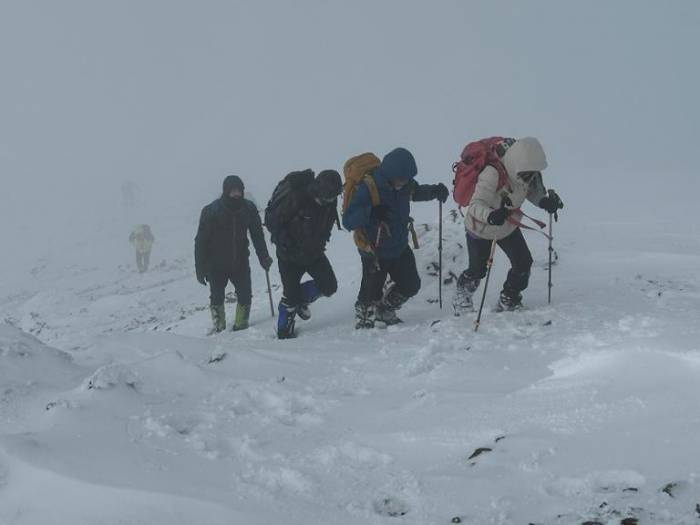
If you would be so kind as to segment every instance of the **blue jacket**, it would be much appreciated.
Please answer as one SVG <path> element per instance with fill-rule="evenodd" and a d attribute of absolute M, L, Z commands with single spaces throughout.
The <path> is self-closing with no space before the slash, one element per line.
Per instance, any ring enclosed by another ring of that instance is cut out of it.
<path fill-rule="evenodd" d="M 418 185 L 414 180 L 417 174 L 417 168 L 414 158 L 410 152 L 403 148 L 397 148 L 387 154 L 372 174 L 380 196 L 380 204 L 390 208 L 390 218 L 386 224 L 388 231 L 383 231 L 379 245 L 374 248 L 379 259 L 391 259 L 399 257 L 408 246 L 408 224 L 410 220 L 410 200 L 418 201 L 433 200 L 434 194 L 433 185 Z M 371 217 L 372 203 L 368 187 L 363 183 L 358 186 L 342 218 L 343 226 L 349 230 L 364 228 L 370 240 L 375 246 L 380 223 Z M 396 178 L 411 179 L 401 190 L 394 189 L 389 181 Z"/>

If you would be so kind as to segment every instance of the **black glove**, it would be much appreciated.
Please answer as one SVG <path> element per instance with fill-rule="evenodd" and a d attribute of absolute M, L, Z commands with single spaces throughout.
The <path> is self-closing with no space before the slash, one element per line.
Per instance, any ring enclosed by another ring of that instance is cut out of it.
<path fill-rule="evenodd" d="M 311 169 L 307 169 L 307 170 L 291 172 L 287 177 L 291 190 L 297 190 L 302 188 L 312 181 L 314 180 L 314 173 Z"/>
<path fill-rule="evenodd" d="M 370 219 L 374 221 L 383 222 L 389 221 L 392 215 L 392 211 L 390 207 L 386 205 L 380 204 L 372 208 L 370 215 Z"/>
<path fill-rule="evenodd" d="M 438 183 L 440 184 L 433 185 L 433 197 L 443 203 L 445 203 L 449 196 L 449 191 L 447 187 L 442 183 Z"/>
<path fill-rule="evenodd" d="M 204 273 L 197 271 L 196 275 L 197 281 L 201 284 L 205 286 L 207 285 L 207 277 Z"/>
<path fill-rule="evenodd" d="M 554 190 L 549 190 L 547 196 L 542 198 L 539 203 L 539 207 L 545 210 L 550 214 L 555 214 L 558 210 L 563 208 L 563 203 L 560 198 Z"/>
<path fill-rule="evenodd" d="M 500 208 L 495 210 L 490 213 L 487 218 L 488 225 L 500 226 L 504 224 L 507 218 L 510 214 L 511 210 L 505 207 Z"/>
<path fill-rule="evenodd" d="M 270 267 L 272 266 L 273 260 L 269 255 L 267 255 L 260 260 L 260 263 L 262 267 L 266 272 L 269 271 Z"/>

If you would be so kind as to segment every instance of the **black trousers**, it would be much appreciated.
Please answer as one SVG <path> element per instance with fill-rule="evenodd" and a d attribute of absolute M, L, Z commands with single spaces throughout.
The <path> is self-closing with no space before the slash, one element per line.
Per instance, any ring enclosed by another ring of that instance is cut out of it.
<path fill-rule="evenodd" d="M 149 263 L 150 259 L 150 252 L 142 252 L 136 251 L 136 259 L 137 267 L 140 272 L 144 272 L 148 270 Z"/>
<path fill-rule="evenodd" d="M 503 288 L 507 295 L 515 296 L 528 286 L 531 267 L 533 260 L 530 252 L 521 230 L 517 228 L 508 236 L 496 243 L 503 250 L 509 259 L 511 266 Z M 467 233 L 467 243 L 469 258 L 469 267 L 465 273 L 470 280 L 478 281 L 485 277 L 487 270 L 487 262 L 489 257 L 492 241 L 475 237 Z"/>
<path fill-rule="evenodd" d="M 320 293 L 324 296 L 332 296 L 337 290 L 337 280 L 330 262 L 327 257 L 323 255 L 311 263 L 300 263 L 280 258 L 278 254 L 278 265 L 283 287 L 283 292 L 285 303 L 291 307 L 295 307 L 303 303 L 301 280 L 304 274 L 307 273 L 312 277 Z"/>
<path fill-rule="evenodd" d="M 395 285 L 397 291 L 406 299 L 417 294 L 421 286 L 421 281 L 418 273 L 414 254 L 410 247 L 406 247 L 399 257 L 391 259 L 378 259 L 379 269 L 372 257 L 361 256 L 362 264 L 362 278 L 360 290 L 358 296 L 358 303 L 369 304 L 381 300 L 383 295 L 383 289 L 387 276 L 390 276 Z"/>
<path fill-rule="evenodd" d="M 208 276 L 210 287 L 210 303 L 212 306 L 223 305 L 225 298 L 225 289 L 229 282 L 233 283 L 238 303 L 244 306 L 250 306 L 252 301 L 252 292 L 250 268 L 248 263 L 237 268 L 227 270 L 219 269 L 212 270 Z"/>

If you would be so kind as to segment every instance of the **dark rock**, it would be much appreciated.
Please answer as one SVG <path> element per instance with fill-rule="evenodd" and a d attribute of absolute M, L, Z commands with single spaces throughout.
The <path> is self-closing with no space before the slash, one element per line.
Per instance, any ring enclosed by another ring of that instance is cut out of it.
<path fill-rule="evenodd" d="M 673 498 L 675 497 L 673 493 L 673 491 L 677 488 L 678 484 L 675 482 L 671 482 L 664 486 L 661 490 L 663 492 Z"/>
<path fill-rule="evenodd" d="M 208 361 L 208 365 L 209 364 L 217 363 L 223 361 L 226 357 L 227 356 L 226 352 L 220 352 L 222 353 L 217 353 L 210 356 Z"/>
<path fill-rule="evenodd" d="M 493 451 L 492 450 L 492 448 L 485 447 L 481 447 L 476 449 L 468 459 L 470 460 L 484 453 Z"/>

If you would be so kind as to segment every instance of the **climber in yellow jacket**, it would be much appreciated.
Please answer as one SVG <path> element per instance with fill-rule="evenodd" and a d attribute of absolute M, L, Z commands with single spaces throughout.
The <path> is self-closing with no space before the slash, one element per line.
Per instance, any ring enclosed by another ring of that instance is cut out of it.
<path fill-rule="evenodd" d="M 136 260 L 139 273 L 145 273 L 148 269 L 152 246 L 155 240 L 149 225 L 145 224 L 140 224 L 135 226 L 130 235 L 129 240 L 136 252 Z"/>

